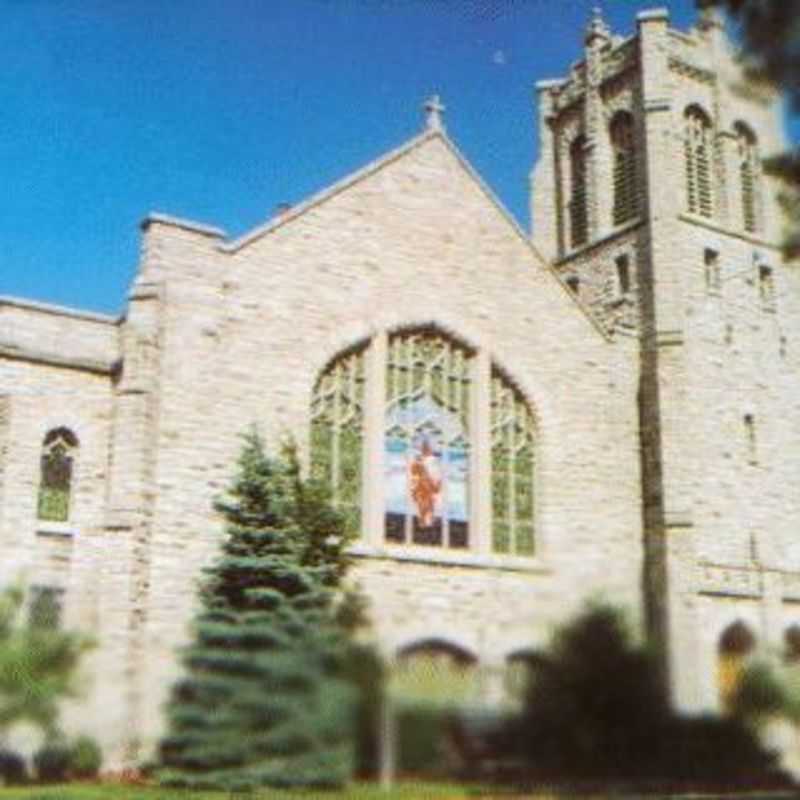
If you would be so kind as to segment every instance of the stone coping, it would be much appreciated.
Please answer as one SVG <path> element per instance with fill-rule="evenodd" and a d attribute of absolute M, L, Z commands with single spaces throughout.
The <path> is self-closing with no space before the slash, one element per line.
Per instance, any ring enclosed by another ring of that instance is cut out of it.
<path fill-rule="evenodd" d="M 54 315 L 62 316 L 113 325 L 119 322 L 121 316 L 114 316 L 101 313 L 82 310 L 60 305 L 7 295 L 0 295 L 0 307 L 7 306 Z"/>
<path fill-rule="evenodd" d="M 519 572 L 535 572 L 548 574 L 553 571 L 544 564 L 540 558 L 476 552 L 472 551 L 408 545 L 383 545 L 377 546 L 364 542 L 356 542 L 347 549 L 352 556 L 421 563 L 437 566 L 458 566 Z"/>

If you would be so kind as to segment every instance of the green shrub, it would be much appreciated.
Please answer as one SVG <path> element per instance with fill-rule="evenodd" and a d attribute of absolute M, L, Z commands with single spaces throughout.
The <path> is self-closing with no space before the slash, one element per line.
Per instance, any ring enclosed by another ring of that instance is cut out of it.
<path fill-rule="evenodd" d="M 24 784 L 27 780 L 27 771 L 25 761 L 20 755 L 15 752 L 5 749 L 0 749 L 0 779 L 3 785 L 11 786 Z"/>
<path fill-rule="evenodd" d="M 43 745 L 32 757 L 37 778 L 40 782 L 49 783 L 55 783 L 63 781 L 68 775 L 71 759 L 71 750 L 64 742 L 51 742 Z"/>
<path fill-rule="evenodd" d="M 93 738 L 86 736 L 81 736 L 76 739 L 71 748 L 70 771 L 74 777 L 83 779 L 96 777 L 102 764 L 102 752 L 98 744 Z"/>
<path fill-rule="evenodd" d="M 398 709 L 396 716 L 398 771 L 402 775 L 412 775 L 440 776 L 454 773 L 459 766 L 456 762 L 452 734 L 452 710 L 435 706 L 409 704 Z"/>

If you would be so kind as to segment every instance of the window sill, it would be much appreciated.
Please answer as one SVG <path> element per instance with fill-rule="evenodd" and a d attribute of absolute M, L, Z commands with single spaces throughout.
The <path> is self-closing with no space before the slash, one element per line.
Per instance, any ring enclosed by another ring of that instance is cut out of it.
<path fill-rule="evenodd" d="M 458 550 L 419 546 L 386 545 L 375 546 L 365 542 L 356 542 L 348 550 L 349 554 L 358 557 L 373 558 L 451 566 L 460 566 L 476 568 L 486 568 L 510 571 L 547 573 L 551 570 L 537 557 L 531 557 L 471 552 L 467 550 Z"/>
<path fill-rule="evenodd" d="M 680 220 L 686 222 L 704 227 L 710 230 L 737 238 L 754 245 L 778 251 L 780 247 L 772 242 L 768 241 L 760 233 L 749 233 L 729 226 L 719 221 L 715 218 L 694 214 L 684 211 L 678 215 Z"/>
<path fill-rule="evenodd" d="M 637 217 L 633 218 L 610 229 L 581 245 L 567 248 L 562 256 L 555 260 L 555 265 L 559 266 L 587 253 L 587 252 L 600 247 L 619 236 L 628 233 L 643 224 L 645 220 L 641 215 L 637 215 Z"/>
<path fill-rule="evenodd" d="M 42 521 L 37 521 L 36 532 L 37 536 L 46 536 L 70 538 L 74 537 L 77 531 L 74 525 L 68 522 L 64 522 Z"/>

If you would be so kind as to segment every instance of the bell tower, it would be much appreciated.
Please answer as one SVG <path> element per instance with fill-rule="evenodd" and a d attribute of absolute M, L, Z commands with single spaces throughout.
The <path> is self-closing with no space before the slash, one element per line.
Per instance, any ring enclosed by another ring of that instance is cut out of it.
<path fill-rule="evenodd" d="M 724 631 L 732 624 L 745 624 L 761 654 L 780 651 L 790 616 L 800 617 L 800 522 L 796 491 L 800 478 L 800 410 L 800 370 L 793 342 L 800 341 L 800 279 L 782 258 L 782 217 L 776 199 L 778 188 L 761 167 L 765 158 L 786 148 L 779 97 L 772 90 L 747 83 L 716 9 L 702 9 L 689 32 L 672 29 L 665 8 L 639 12 L 633 35 L 616 36 L 596 12 L 585 31 L 583 56 L 562 79 L 537 83 L 541 156 L 532 174 L 533 240 L 584 304 L 598 317 L 613 337 L 628 335 L 638 340 L 640 376 L 638 398 L 641 474 L 644 609 L 650 635 L 660 645 L 672 700 L 683 710 L 719 710 L 721 701 L 716 679 Z"/>

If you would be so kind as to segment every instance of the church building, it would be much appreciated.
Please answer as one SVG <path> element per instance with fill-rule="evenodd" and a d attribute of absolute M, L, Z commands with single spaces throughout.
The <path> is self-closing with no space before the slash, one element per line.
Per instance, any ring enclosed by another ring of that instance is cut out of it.
<path fill-rule="evenodd" d="M 426 103 L 424 128 L 413 139 L 236 240 L 212 227 L 155 213 L 143 221 L 140 265 L 120 317 L 114 317 L 3 296 L 0 305 L 0 583 L 24 579 L 32 604 L 56 608 L 62 625 L 94 632 L 99 647 L 86 658 L 87 695 L 66 713 L 66 725 L 97 737 L 112 768 L 146 759 L 163 728 L 162 706 L 180 669 L 176 651 L 187 640 L 201 569 L 216 557 L 224 524 L 212 505 L 229 484 L 245 431 L 255 425 L 271 448 L 288 432 L 298 440 L 306 467 L 327 480 L 355 538 L 353 577 L 368 598 L 373 638 L 388 660 L 425 653 L 480 669 L 488 702 L 503 702 L 503 676 L 594 597 L 612 601 L 661 644 L 672 700 L 684 712 L 721 711 L 746 657 L 800 658 L 800 274 L 782 257 L 783 221 L 762 159 L 785 148 L 779 97 L 745 83 L 716 11 L 702 11 L 688 33 L 673 29 L 665 9 L 639 12 L 633 36 L 619 37 L 596 15 L 584 33 L 584 56 L 559 78 L 536 83 L 540 152 L 531 176 L 532 235 L 520 228 L 449 138 L 438 99 Z"/>

